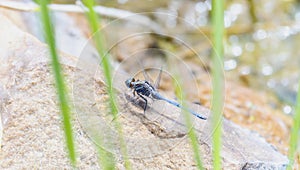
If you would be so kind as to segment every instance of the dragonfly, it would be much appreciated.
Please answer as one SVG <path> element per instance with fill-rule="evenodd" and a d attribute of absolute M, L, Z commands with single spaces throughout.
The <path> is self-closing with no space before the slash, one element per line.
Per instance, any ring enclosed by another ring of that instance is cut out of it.
<path fill-rule="evenodd" d="M 170 104 L 175 106 L 183 110 L 187 111 L 198 118 L 205 120 L 207 119 L 207 118 L 200 114 L 199 114 L 192 110 L 183 106 L 177 102 L 169 99 L 165 97 L 158 92 L 157 87 L 159 84 L 160 79 L 162 71 L 162 69 L 161 69 L 157 79 L 155 85 L 153 85 L 146 80 L 135 80 L 135 78 L 130 78 L 125 81 L 126 86 L 131 89 L 133 90 L 133 95 L 135 96 L 136 94 L 145 101 L 144 110 L 144 114 L 148 106 L 147 105 L 148 101 L 147 101 L 146 97 L 153 99 L 166 101 L 167 102 Z M 143 73 L 145 78 L 148 77 L 145 72 L 145 70 L 143 70 Z"/>

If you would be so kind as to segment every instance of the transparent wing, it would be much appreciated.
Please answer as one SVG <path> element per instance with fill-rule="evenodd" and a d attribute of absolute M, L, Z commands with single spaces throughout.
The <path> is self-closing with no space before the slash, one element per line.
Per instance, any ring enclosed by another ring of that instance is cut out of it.
<path fill-rule="evenodd" d="M 140 66 L 141 70 L 142 68 L 143 75 L 146 81 L 149 81 L 152 85 L 153 83 L 153 81 L 147 73 L 145 68 L 144 65 L 141 60 L 138 60 L 138 62 Z"/>
<path fill-rule="evenodd" d="M 162 65 L 158 76 L 154 84 L 154 86 L 157 90 L 158 88 L 160 83 L 162 72 Z"/>

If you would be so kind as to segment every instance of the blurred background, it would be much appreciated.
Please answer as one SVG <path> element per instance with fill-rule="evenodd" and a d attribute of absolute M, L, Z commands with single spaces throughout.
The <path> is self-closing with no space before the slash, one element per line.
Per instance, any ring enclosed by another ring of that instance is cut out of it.
<path fill-rule="evenodd" d="M 226 72 L 226 77 L 231 80 L 260 91 L 266 91 L 276 102 L 270 104 L 275 108 L 281 110 L 285 114 L 292 114 L 293 112 L 291 105 L 295 104 L 296 99 L 297 83 L 299 76 L 299 55 L 300 51 L 298 47 L 299 45 L 300 18 L 299 1 L 288 0 L 284 1 L 260 1 L 252 0 L 248 1 L 226 1 L 224 17 L 226 36 L 224 40 L 224 68 Z M 97 2 L 103 6 L 126 10 L 137 13 L 154 12 L 161 12 L 173 15 L 166 18 L 160 18 L 154 14 L 145 14 L 156 22 L 155 23 L 164 28 L 168 32 L 180 32 L 182 38 L 192 44 L 194 49 L 202 56 L 209 57 L 210 47 L 205 36 L 210 36 L 211 31 L 210 22 L 211 1 L 190 1 L 168 0 L 147 0 L 143 1 L 133 0 L 129 0 L 107 1 L 103 0 Z M 53 3 L 69 3 L 74 4 L 75 0 L 54 0 Z M 182 56 L 192 58 L 191 53 L 187 53 Z M 157 45 L 158 40 L 154 40 L 148 43 L 157 43 L 151 45 Z M 127 29 L 129 30 L 137 26 L 132 25 L 131 27 L 127 25 Z M 209 59 L 207 59 L 205 64 L 209 67 Z M 168 43 L 176 48 L 176 44 Z M 189 25 L 186 23 L 181 20 L 188 21 Z M 177 17 L 182 18 L 180 21 Z M 199 33 L 200 30 L 203 34 Z"/>

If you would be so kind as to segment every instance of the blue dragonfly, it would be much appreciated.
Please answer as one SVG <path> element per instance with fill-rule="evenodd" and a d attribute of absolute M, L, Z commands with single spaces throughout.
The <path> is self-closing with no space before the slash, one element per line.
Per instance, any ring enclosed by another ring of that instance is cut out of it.
<path fill-rule="evenodd" d="M 167 102 L 192 114 L 198 118 L 205 120 L 207 119 L 207 118 L 199 114 L 194 111 L 179 104 L 178 102 L 168 99 L 159 93 L 157 89 L 161 77 L 162 69 L 161 69 L 157 79 L 154 86 L 146 80 L 135 80 L 135 78 L 130 78 L 125 81 L 126 86 L 131 89 L 133 90 L 133 95 L 137 94 L 140 97 L 145 101 L 144 109 L 144 113 L 146 111 L 148 102 L 146 98 L 147 97 L 152 98 L 150 99 L 162 100 Z M 143 73 L 145 78 L 148 77 L 145 71 L 143 69 Z"/>

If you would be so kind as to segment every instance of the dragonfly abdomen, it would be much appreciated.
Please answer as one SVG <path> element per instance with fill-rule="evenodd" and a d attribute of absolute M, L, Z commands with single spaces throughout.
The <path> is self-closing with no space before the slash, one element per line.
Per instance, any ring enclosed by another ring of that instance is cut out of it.
<path fill-rule="evenodd" d="M 168 99 L 164 97 L 158 93 L 156 93 L 152 96 L 155 98 L 159 100 L 163 100 L 177 107 L 187 111 L 194 115 L 195 116 L 201 119 L 206 120 L 207 118 L 187 108 L 174 101 Z"/>

